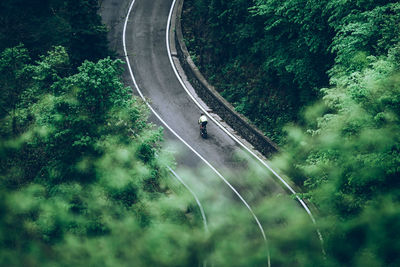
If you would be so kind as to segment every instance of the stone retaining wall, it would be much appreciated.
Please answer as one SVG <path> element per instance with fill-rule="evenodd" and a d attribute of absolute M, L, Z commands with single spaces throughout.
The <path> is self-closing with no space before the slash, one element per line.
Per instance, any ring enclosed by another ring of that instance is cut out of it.
<path fill-rule="evenodd" d="M 175 20 L 172 24 L 172 30 L 174 33 L 175 44 L 171 45 L 176 51 L 172 51 L 179 59 L 181 65 L 189 81 L 198 95 L 208 106 L 215 113 L 234 129 L 241 137 L 245 139 L 266 157 L 270 157 L 274 153 L 278 151 L 278 146 L 268 138 L 250 122 L 247 118 L 235 111 L 233 106 L 228 102 L 216 91 L 214 87 L 210 85 L 193 62 L 189 54 L 183 38 L 181 23 L 181 18 L 183 3 L 184 0 L 177 0 L 175 11 L 176 13 Z"/>

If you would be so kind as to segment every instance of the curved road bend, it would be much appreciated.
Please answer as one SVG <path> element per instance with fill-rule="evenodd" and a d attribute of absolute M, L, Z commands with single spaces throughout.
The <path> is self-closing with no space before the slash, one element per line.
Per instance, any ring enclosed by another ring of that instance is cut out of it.
<path fill-rule="evenodd" d="M 212 122 L 208 124 L 209 139 L 205 140 L 200 137 L 197 124 L 197 120 L 201 111 L 190 98 L 182 87 L 174 73 L 168 57 L 165 36 L 167 22 L 172 0 L 136 0 L 128 20 L 126 34 L 126 47 L 133 73 L 137 83 L 143 94 L 150 99 L 153 108 L 171 128 L 217 169 L 237 190 L 250 205 L 264 196 L 283 192 L 281 185 L 270 177 L 269 173 L 266 169 L 263 175 L 253 176 L 254 181 L 251 186 L 247 186 L 240 173 L 248 169 L 248 160 L 238 160 L 234 152 L 244 150 Z M 215 217 L 222 216 L 226 217 L 230 214 L 213 214 L 213 206 L 228 205 L 233 208 L 246 208 L 245 206 L 229 187 L 214 173 L 201 160 L 198 156 L 185 146 L 165 127 L 165 136 L 167 143 L 180 144 L 178 149 L 174 146 L 169 146 L 171 150 L 177 150 L 175 156 L 178 166 L 176 171 L 197 194 L 202 202 L 210 224 Z M 124 23 L 130 4 L 132 0 L 103 0 L 101 11 L 103 21 L 110 29 L 109 36 L 111 49 L 115 50 L 124 60 L 124 50 L 122 42 Z M 124 78 L 131 87 L 135 89 L 128 70 Z M 163 126 L 155 116 L 151 116 L 151 121 Z M 268 226 L 261 223 L 268 239 Z M 256 160 L 250 164 L 262 167 Z M 258 183 L 264 187 L 253 186 Z M 264 184 L 266 179 L 268 179 L 268 185 Z M 192 175 L 188 175 L 189 169 Z M 257 227 L 256 221 L 253 227 Z"/>

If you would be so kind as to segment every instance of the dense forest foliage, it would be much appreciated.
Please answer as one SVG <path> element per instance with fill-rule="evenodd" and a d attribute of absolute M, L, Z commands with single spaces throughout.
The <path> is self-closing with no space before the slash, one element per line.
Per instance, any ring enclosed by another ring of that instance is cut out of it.
<path fill-rule="evenodd" d="M 325 240 L 326 258 L 324 266 L 399 266 L 400 237 L 397 230 L 400 226 L 400 51 L 400 4 L 396 1 L 368 1 L 250 0 L 225 1 L 221 0 L 185 0 L 184 19 L 185 38 L 194 59 L 206 76 L 237 109 L 249 117 L 271 137 L 285 144 L 283 153 L 276 158 L 276 164 L 295 182 L 305 190 L 301 196 L 315 204 L 319 211 L 319 225 Z M 319 266 L 317 262 L 301 261 L 301 266 Z M 282 130 L 288 134 L 285 138 Z"/>
<path fill-rule="evenodd" d="M 39 56 L 45 54 L 55 45 L 59 45 L 65 47 L 69 54 L 70 63 L 75 67 L 79 66 L 84 60 L 88 60 L 95 61 L 110 54 L 107 47 L 107 31 L 105 26 L 101 24 L 101 19 L 97 13 L 99 6 L 98 0 L 70 0 L 66 1 L 62 0 L 1 0 L 0 5 L 0 51 L 16 46 L 21 43 L 28 49 L 31 56 L 35 61 Z"/>
<path fill-rule="evenodd" d="M 232 1 L 216 0 L 184 0 L 183 24 L 185 40 L 195 62 L 207 78 L 236 109 L 251 120 L 272 139 L 281 144 L 285 142 L 284 125 L 293 121 L 302 122 L 300 114 L 304 107 L 321 97 L 320 89 L 331 85 L 330 80 L 343 66 L 361 67 L 363 63 L 367 65 L 366 57 L 386 55 L 389 49 L 399 42 L 399 25 L 398 1 L 345 1 L 325 0 L 321 1 L 295 0 L 276 1 L 272 0 L 236 0 Z M 356 69 L 347 69 L 349 74 Z"/>
<path fill-rule="evenodd" d="M 170 160 L 158 155 L 162 133 L 147 122 L 147 110 L 144 105 L 133 98 L 126 87 L 120 82 L 121 62 L 105 58 L 96 63 L 85 61 L 79 68 L 76 74 L 63 77 L 64 66 L 69 66 L 68 55 L 62 47 L 57 46 L 36 62 L 29 63 L 28 49 L 20 46 L 3 50 L 0 61 L 2 85 L 22 86 L 16 101 L 5 106 L 8 113 L 1 118 L 1 130 L 0 163 L 1 169 L 0 200 L 0 264 L 4 266 L 50 266 L 93 265 L 120 266 L 132 261 L 140 265 L 167 263 L 172 259 L 159 257 L 153 254 L 156 249 L 175 250 L 173 244 L 166 246 L 162 243 L 174 237 L 178 229 L 191 228 L 197 221 L 186 219 L 187 209 L 178 208 L 169 194 L 167 163 L 172 164 Z M 158 236 L 161 232 L 165 236 L 153 244 L 154 235 Z M 188 230 L 182 233 L 194 234 Z"/>
<path fill-rule="evenodd" d="M 180 187 L 170 183 L 167 165 L 173 166 L 173 159 L 161 151 L 162 130 L 147 122 L 148 111 L 144 104 L 132 96 L 130 89 L 121 83 L 122 62 L 105 57 L 110 54 L 107 48 L 106 32 L 99 16 L 97 1 L 76 0 L 66 1 L 12 1 L 0 2 L 1 21 L 0 50 L 0 140 L 0 266 L 126 266 L 132 263 L 136 266 L 153 266 L 172 265 L 176 262 L 184 262 L 186 266 L 202 260 L 196 257 L 195 240 L 186 248 L 176 241 L 178 231 L 183 241 L 189 235 L 194 239 L 203 233 L 199 216 L 187 217 L 192 204 L 183 197 L 178 202 L 176 192 Z M 168 256 L 178 250 L 182 251 L 179 259 Z"/>

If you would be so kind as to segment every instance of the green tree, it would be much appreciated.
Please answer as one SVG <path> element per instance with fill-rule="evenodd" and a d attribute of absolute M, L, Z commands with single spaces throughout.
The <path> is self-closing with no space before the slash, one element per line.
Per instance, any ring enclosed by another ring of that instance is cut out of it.
<path fill-rule="evenodd" d="M 64 46 L 70 55 L 72 66 L 78 67 L 85 59 L 93 61 L 96 61 L 111 54 L 107 47 L 106 27 L 102 25 L 100 16 L 98 15 L 99 3 L 97 0 L 70 0 L 66 1 L 60 0 L 5 0 L 0 3 L 0 48 L 1 51 L 9 47 L 13 47 L 22 42 L 29 49 L 32 58 L 36 59 L 50 50 L 52 46 Z"/>
<path fill-rule="evenodd" d="M 386 55 L 389 49 L 398 42 L 399 7 L 397 1 L 337 1 L 333 0 L 315 1 L 296 0 L 274 1 L 264 0 L 250 1 L 246 0 L 231 1 L 188 0 L 184 2 L 183 24 L 188 47 L 200 69 L 225 98 L 233 104 L 237 110 L 245 115 L 270 137 L 274 140 L 283 144 L 285 140 L 283 126 L 289 122 L 303 122 L 299 113 L 303 108 L 321 97 L 320 88 L 329 86 L 330 80 L 340 76 L 334 73 L 349 74 L 353 71 L 359 71 L 368 63 L 365 57 Z"/>
<path fill-rule="evenodd" d="M 184 2 L 191 15 L 184 15 L 184 27 L 187 35 L 191 36 L 188 45 L 201 69 L 226 99 L 232 103 L 238 111 L 243 113 L 272 138 L 276 141 L 281 141 L 283 136 L 281 128 L 289 121 L 297 121 L 297 114 L 301 107 L 316 99 L 319 88 L 328 84 L 328 76 L 325 72 L 332 66 L 333 57 L 328 50 L 334 34 L 333 29 L 329 26 L 327 16 L 324 12 L 325 2 L 295 1 L 278 2 L 274 1 L 210 1 L 202 0 Z"/>
<path fill-rule="evenodd" d="M 198 219 L 186 215 L 193 204 L 186 199 L 178 199 L 171 191 L 166 164 L 173 165 L 172 160 L 165 158 L 161 150 L 162 131 L 147 122 L 148 110 L 142 102 L 133 97 L 120 80 L 122 69 L 119 60 L 104 59 L 96 63 L 86 61 L 75 75 L 62 77 L 63 67 L 68 61 L 68 56 L 60 46 L 29 67 L 32 73 L 31 78 L 16 106 L 14 117 L 7 116 L 2 119 L 2 132 L 9 132 L 9 121 L 14 118 L 25 123 L 18 134 L 3 135 L 0 147 L 1 176 L 0 185 L 1 198 L 0 207 L 0 265 L 7 265 L 96 265 L 100 264 L 108 266 L 123 265 L 134 262 L 140 265 L 197 265 L 201 260 L 199 256 L 204 243 L 203 230 Z M 180 251 L 179 257 L 170 257 L 171 252 Z"/>
<path fill-rule="evenodd" d="M 389 51 L 388 56 L 383 58 L 367 57 L 368 64 L 362 71 L 354 72 L 351 76 L 345 75 L 332 78 L 337 82 L 335 87 L 324 90 L 325 95 L 321 104 L 309 109 L 306 113 L 308 124 L 307 133 L 297 128 L 291 129 L 288 149 L 283 158 L 287 173 L 308 191 L 307 198 L 316 205 L 320 211 L 329 259 L 335 265 L 346 265 L 361 266 L 367 262 L 372 266 L 395 266 L 399 264 L 399 258 L 393 251 L 400 247 L 399 239 L 395 229 L 399 226 L 397 219 L 400 215 L 398 208 L 400 204 L 398 198 L 400 187 L 398 179 L 399 175 L 400 151 L 399 147 L 400 135 L 400 115 L 399 111 L 400 99 L 399 74 L 400 68 L 398 64 L 399 45 Z"/>
<path fill-rule="evenodd" d="M 30 58 L 26 49 L 21 45 L 13 48 L 6 49 L 2 52 L 0 56 L 1 57 L 0 66 L 0 85 L 2 89 L 2 93 L 0 99 L 0 103 L 1 109 L 0 118 L 3 118 L 8 115 L 14 112 L 20 96 L 23 91 L 28 85 L 31 78 L 29 67 Z"/>

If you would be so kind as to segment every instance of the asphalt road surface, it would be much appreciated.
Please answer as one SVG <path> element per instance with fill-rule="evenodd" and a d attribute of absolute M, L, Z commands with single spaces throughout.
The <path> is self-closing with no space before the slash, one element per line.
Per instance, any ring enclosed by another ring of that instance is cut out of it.
<path fill-rule="evenodd" d="M 253 159 L 223 131 L 210 121 L 207 126 L 209 139 L 201 139 L 197 122 L 201 111 L 188 95 L 179 82 L 171 66 L 166 45 L 166 32 L 167 22 L 172 0 L 136 0 L 129 15 L 126 30 L 126 49 L 131 67 L 138 86 L 145 97 L 149 99 L 151 106 L 172 129 L 215 168 L 237 191 L 249 205 L 248 207 L 237 194 L 206 164 L 191 150 L 186 146 L 153 115 L 149 119 L 156 124 L 165 127 L 166 148 L 174 153 L 178 165 L 176 171 L 199 198 L 203 205 L 207 218 L 211 222 L 219 216 L 230 216 L 226 214 L 214 214 L 214 206 L 223 203 L 229 208 L 247 209 L 250 217 L 258 214 L 252 214 L 249 208 L 265 196 L 284 192 L 280 183 L 272 178 L 269 172 L 258 161 Z M 101 11 L 103 22 L 110 28 L 109 37 L 111 49 L 117 51 L 121 59 L 125 60 L 123 43 L 122 39 L 125 20 L 132 0 L 102 0 Z M 251 177 L 252 181 L 243 174 L 248 170 L 249 166 L 256 166 L 266 170 Z M 126 84 L 136 90 L 131 77 L 127 69 L 124 77 Z M 268 228 L 260 221 L 263 228 L 268 236 Z M 247 155 L 243 158 L 237 157 L 237 153 Z M 255 229 L 260 226 L 253 220 Z M 259 236 L 262 240 L 262 230 Z"/>

